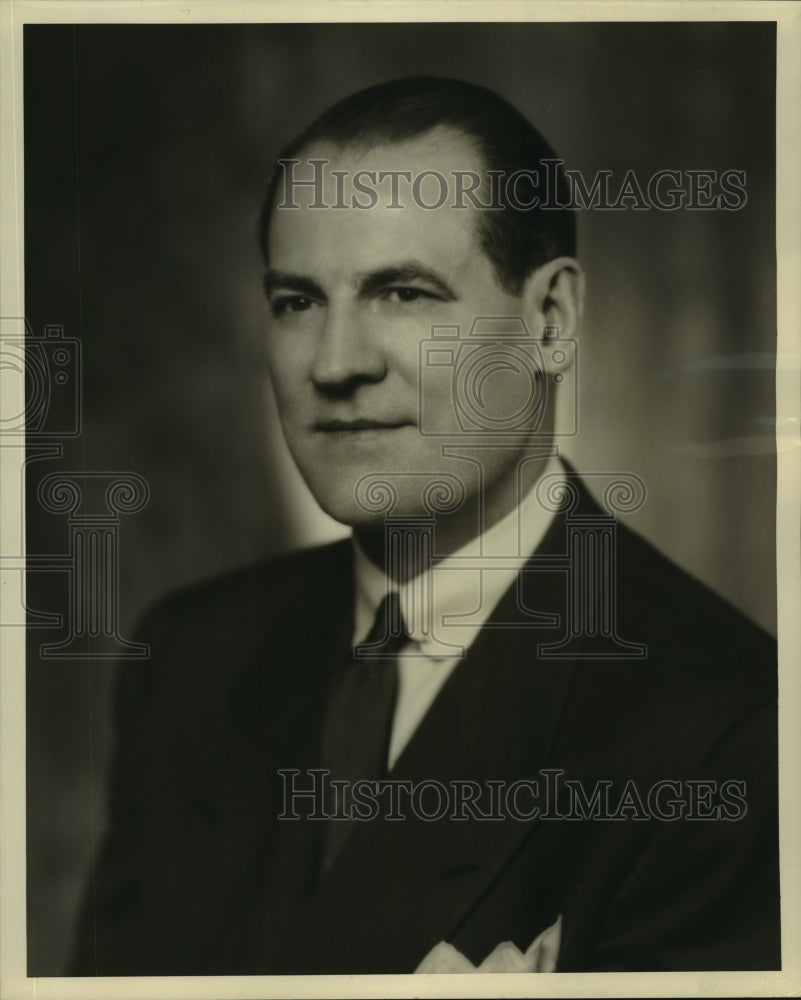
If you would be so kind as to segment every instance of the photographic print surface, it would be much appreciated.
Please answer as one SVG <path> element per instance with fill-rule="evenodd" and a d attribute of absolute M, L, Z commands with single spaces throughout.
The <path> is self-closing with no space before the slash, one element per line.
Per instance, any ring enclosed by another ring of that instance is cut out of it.
<path fill-rule="evenodd" d="M 28 977 L 279 976 L 494 972 L 770 972 L 782 969 L 779 893 L 776 530 L 777 491 L 776 30 L 775 22 L 487 23 L 26 24 L 24 30 L 24 315 L 3 317 L 3 368 L 25 376 L 24 414 L 3 413 L 3 446 L 26 449 L 18 488 L 24 500 L 25 550 L 2 553 L 9 586 L 26 622 Z"/>

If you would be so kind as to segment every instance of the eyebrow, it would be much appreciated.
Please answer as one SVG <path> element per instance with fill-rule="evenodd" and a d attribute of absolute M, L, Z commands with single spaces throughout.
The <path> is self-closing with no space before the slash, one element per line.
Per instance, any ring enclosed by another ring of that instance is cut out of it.
<path fill-rule="evenodd" d="M 367 273 L 361 278 L 360 295 L 368 296 L 389 285 L 401 284 L 407 282 L 422 281 L 435 288 L 442 297 L 449 301 L 455 300 L 457 296 L 447 283 L 431 269 L 418 261 L 411 260 Z"/>
<path fill-rule="evenodd" d="M 419 281 L 425 282 L 437 291 L 446 301 L 454 301 L 457 297 L 453 290 L 435 271 L 418 261 L 410 260 L 359 275 L 359 297 L 369 297 L 387 286 Z M 321 286 L 311 278 L 286 272 L 269 267 L 263 278 L 263 288 L 268 297 L 278 289 L 293 291 L 320 300 L 325 300 L 327 296 Z"/>
<path fill-rule="evenodd" d="M 269 268 L 263 278 L 263 286 L 265 293 L 268 297 L 279 288 L 294 291 L 312 298 L 325 300 L 326 296 L 322 288 L 312 279 Z"/>

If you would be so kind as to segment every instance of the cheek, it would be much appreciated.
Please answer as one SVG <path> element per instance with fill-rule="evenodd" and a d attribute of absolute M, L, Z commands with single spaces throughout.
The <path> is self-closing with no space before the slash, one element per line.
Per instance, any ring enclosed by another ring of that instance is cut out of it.
<path fill-rule="evenodd" d="M 292 402 L 298 398 L 301 387 L 308 380 L 309 362 L 295 345 L 272 343 L 267 347 L 267 369 L 274 394 L 281 410 L 291 409 Z"/>

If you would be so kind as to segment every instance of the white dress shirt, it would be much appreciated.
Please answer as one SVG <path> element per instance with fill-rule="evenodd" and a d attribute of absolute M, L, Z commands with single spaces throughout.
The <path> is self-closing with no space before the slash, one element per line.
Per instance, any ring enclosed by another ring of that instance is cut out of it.
<path fill-rule="evenodd" d="M 355 607 L 353 644 L 363 642 L 371 628 L 379 605 L 389 590 L 397 589 L 409 641 L 398 653 L 399 685 L 388 756 L 388 769 L 392 768 L 445 682 L 525 563 L 541 542 L 554 516 L 539 503 L 535 489 L 531 489 L 519 505 L 500 521 L 428 571 L 428 579 L 395 584 L 368 559 L 355 540 Z M 431 588 L 431 628 L 420 600 L 421 583 Z M 552 457 L 543 475 L 559 474 L 563 470 L 560 462 Z"/>

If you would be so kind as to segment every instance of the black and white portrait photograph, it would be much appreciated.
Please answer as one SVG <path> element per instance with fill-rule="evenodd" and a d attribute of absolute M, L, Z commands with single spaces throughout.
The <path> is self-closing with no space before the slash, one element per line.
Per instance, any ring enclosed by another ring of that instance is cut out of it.
<path fill-rule="evenodd" d="M 3 994 L 8 997 L 159 997 L 565 995 L 596 988 L 620 995 L 788 995 L 799 988 L 798 787 L 799 194 L 797 59 L 801 4 L 349 4 L 50 4 L 11 2 L 3 13 L 3 284 L 1 354 L 3 816 Z"/>

